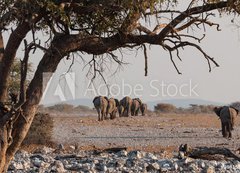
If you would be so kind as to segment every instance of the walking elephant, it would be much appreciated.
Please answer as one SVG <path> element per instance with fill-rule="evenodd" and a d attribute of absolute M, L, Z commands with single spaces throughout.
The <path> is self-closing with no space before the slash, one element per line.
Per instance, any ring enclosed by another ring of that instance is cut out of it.
<path fill-rule="evenodd" d="M 138 113 L 140 109 L 140 107 L 142 103 L 142 101 L 138 98 L 134 98 L 132 101 L 131 111 L 131 115 L 134 116 L 138 116 Z"/>
<path fill-rule="evenodd" d="M 145 117 L 145 114 L 147 110 L 147 104 L 143 103 L 142 103 L 140 107 L 140 109 L 143 117 L 144 115 Z"/>
<path fill-rule="evenodd" d="M 221 123 L 222 133 L 223 137 L 230 138 L 232 137 L 232 135 L 231 131 L 233 130 L 235 123 L 238 112 L 239 111 L 235 108 L 227 106 L 223 106 L 221 107 L 216 107 L 214 108 L 214 112 L 218 115 L 221 121 Z"/>
<path fill-rule="evenodd" d="M 93 101 L 94 107 L 96 108 L 98 115 L 98 121 L 104 121 L 102 120 L 106 119 L 107 111 L 108 102 L 108 98 L 106 97 L 100 96 L 98 96 L 94 98 Z"/>
<path fill-rule="evenodd" d="M 119 102 L 118 109 L 119 117 L 122 117 L 123 116 L 124 108 L 121 104 L 121 102 Z"/>
<path fill-rule="evenodd" d="M 120 105 L 123 107 L 120 109 L 123 109 L 121 113 L 121 116 L 127 116 L 128 117 L 129 116 L 131 112 L 132 100 L 130 97 L 127 96 L 123 98 L 120 102 Z"/>
<path fill-rule="evenodd" d="M 109 113 L 110 116 L 110 119 L 112 119 L 116 118 L 117 109 L 118 101 L 117 99 L 111 98 L 108 100 L 107 113 L 106 112 L 107 117 Z"/>

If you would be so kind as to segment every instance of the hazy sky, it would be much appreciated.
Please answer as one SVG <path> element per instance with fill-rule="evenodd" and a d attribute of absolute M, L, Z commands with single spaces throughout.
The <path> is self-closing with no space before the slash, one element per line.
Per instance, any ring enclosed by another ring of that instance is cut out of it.
<path fill-rule="evenodd" d="M 140 50 L 136 56 L 136 52 L 126 51 L 123 56 L 124 60 L 130 64 L 124 65 L 113 77 L 111 75 L 117 66 L 109 64 L 110 71 L 105 68 L 106 73 L 104 73 L 109 85 L 113 85 L 111 89 L 112 94 L 117 94 L 120 87 L 120 93 L 116 98 L 121 98 L 124 93 L 128 95 L 129 91 L 129 85 L 137 90 L 131 93 L 132 98 L 138 95 L 145 101 L 178 98 L 182 99 L 191 98 L 203 99 L 213 101 L 229 103 L 235 101 L 240 100 L 240 81 L 239 77 L 240 71 L 240 30 L 230 23 L 231 17 L 223 17 L 215 19 L 220 24 L 222 31 L 217 32 L 214 26 L 211 28 L 207 27 L 206 37 L 201 44 L 202 48 L 219 63 L 220 67 L 214 67 L 211 73 L 208 72 L 208 66 L 207 62 L 202 55 L 195 48 L 187 48 L 181 51 L 182 62 L 175 57 L 175 61 L 179 69 L 184 74 L 178 75 L 171 62 L 168 53 L 159 46 L 152 46 L 148 51 L 149 60 L 148 61 L 148 76 L 144 77 L 144 61 L 143 52 Z M 69 85 L 69 81 L 66 76 L 64 77 L 55 76 L 42 103 L 49 103 L 63 99 L 92 98 L 93 94 L 90 89 L 92 89 L 92 84 L 87 91 L 89 81 L 86 77 L 88 66 L 83 70 L 84 64 L 79 57 L 77 58 L 71 70 L 74 74 L 69 77 L 74 77 L 74 82 L 73 86 Z M 71 62 L 64 59 L 59 66 L 57 72 L 58 75 L 66 72 Z M 40 52 L 31 57 L 31 61 L 36 65 L 41 57 Z M 99 82 L 99 77 L 95 82 L 95 86 L 99 87 L 104 81 Z M 88 62 L 92 57 L 88 55 L 82 55 Z M 200 35 L 204 33 L 196 30 L 195 35 Z M 23 55 L 19 51 L 18 56 Z M 58 82 L 63 84 L 58 86 Z M 72 96 L 69 98 L 69 92 Z M 67 78 L 67 83 L 64 82 Z"/>

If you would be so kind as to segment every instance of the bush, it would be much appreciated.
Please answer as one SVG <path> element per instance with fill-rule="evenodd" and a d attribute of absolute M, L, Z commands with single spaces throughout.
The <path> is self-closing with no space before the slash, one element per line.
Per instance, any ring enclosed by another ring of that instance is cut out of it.
<path fill-rule="evenodd" d="M 157 112 L 172 113 L 176 111 L 176 107 L 174 105 L 165 103 L 160 103 L 155 106 L 154 107 L 154 111 Z"/>
<path fill-rule="evenodd" d="M 69 104 L 56 104 L 56 105 L 48 107 L 47 106 L 47 110 L 51 111 L 62 112 L 67 112 L 65 113 L 71 112 L 74 108 L 74 106 Z"/>
<path fill-rule="evenodd" d="M 53 130 L 54 124 L 53 118 L 48 114 L 42 113 L 37 113 L 34 119 L 27 135 L 24 141 L 23 140 L 23 144 L 49 144 L 53 142 L 52 139 Z"/>

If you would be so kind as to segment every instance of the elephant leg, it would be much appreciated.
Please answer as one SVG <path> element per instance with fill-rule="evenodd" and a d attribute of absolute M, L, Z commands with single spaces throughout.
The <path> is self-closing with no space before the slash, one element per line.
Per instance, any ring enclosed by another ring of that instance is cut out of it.
<path fill-rule="evenodd" d="M 103 109 L 101 112 L 102 117 L 101 115 L 101 120 L 102 122 L 105 118 L 106 120 L 106 111 Z"/>
<path fill-rule="evenodd" d="M 134 116 L 134 109 L 131 109 L 131 116 Z"/>
<path fill-rule="evenodd" d="M 101 116 L 100 111 L 101 110 L 97 109 L 98 117 L 98 121 L 101 121 Z"/>
<path fill-rule="evenodd" d="M 136 111 L 136 116 L 138 116 L 139 110 L 138 108 Z"/>
<path fill-rule="evenodd" d="M 232 127 L 231 122 L 229 122 L 225 125 L 227 126 L 226 130 L 227 128 L 228 136 L 226 137 L 231 138 L 232 136 L 232 132 L 231 134 Z"/>
<path fill-rule="evenodd" d="M 129 105 L 128 108 L 128 113 L 127 115 L 128 117 L 131 111 L 131 105 Z"/>
<path fill-rule="evenodd" d="M 231 116 L 231 130 L 234 130 L 235 122 L 235 116 Z"/>
<path fill-rule="evenodd" d="M 227 131 L 226 127 L 226 123 L 223 123 L 222 121 L 222 133 L 223 137 L 227 137 L 227 132 L 226 129 Z"/>

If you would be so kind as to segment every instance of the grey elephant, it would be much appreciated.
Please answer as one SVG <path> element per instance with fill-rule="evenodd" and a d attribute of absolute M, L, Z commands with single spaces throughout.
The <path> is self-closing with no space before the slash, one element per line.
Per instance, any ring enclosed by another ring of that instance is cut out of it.
<path fill-rule="evenodd" d="M 98 115 L 98 121 L 104 121 L 102 120 L 106 119 L 107 111 L 108 102 L 108 98 L 103 96 L 98 96 L 94 98 L 93 101 L 94 107 L 96 108 Z"/>
<path fill-rule="evenodd" d="M 143 117 L 144 116 L 145 116 L 147 109 L 147 105 L 148 104 L 142 103 L 140 107 L 140 109 Z"/>
<path fill-rule="evenodd" d="M 239 111 L 235 108 L 227 106 L 223 106 L 221 107 L 216 107 L 214 108 L 214 112 L 218 115 L 221 121 L 221 123 L 222 133 L 223 137 L 230 138 L 232 137 L 232 135 L 231 131 L 233 130 L 235 123 L 238 112 Z"/>
<path fill-rule="evenodd" d="M 140 107 L 142 103 L 142 102 L 139 98 L 135 98 L 133 99 L 132 99 L 131 114 L 133 116 L 138 116 L 138 113 L 140 109 Z"/>
<path fill-rule="evenodd" d="M 116 118 L 117 109 L 117 105 L 119 104 L 117 99 L 111 98 L 108 100 L 107 113 L 106 112 L 107 117 L 109 113 L 110 116 L 110 119 L 112 119 Z"/>
<path fill-rule="evenodd" d="M 121 113 L 121 116 L 127 116 L 128 117 L 129 116 L 131 112 L 132 100 L 129 96 L 124 97 L 121 101 L 120 99 L 120 105 L 123 107 L 120 109 L 123 109 Z"/>

